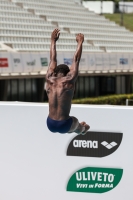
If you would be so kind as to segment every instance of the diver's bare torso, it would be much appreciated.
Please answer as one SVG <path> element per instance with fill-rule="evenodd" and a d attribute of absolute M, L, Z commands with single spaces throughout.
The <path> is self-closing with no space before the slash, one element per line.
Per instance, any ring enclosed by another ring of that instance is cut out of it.
<path fill-rule="evenodd" d="M 48 80 L 47 78 L 46 91 L 48 96 L 49 102 L 49 117 L 55 120 L 67 120 L 69 117 L 69 115 L 71 107 L 71 101 L 73 97 L 75 88 L 75 83 L 70 80 L 68 80 L 69 78 L 68 76 L 64 77 L 58 76 L 60 77 L 56 77 L 52 76 L 51 78 L 50 76 Z"/>

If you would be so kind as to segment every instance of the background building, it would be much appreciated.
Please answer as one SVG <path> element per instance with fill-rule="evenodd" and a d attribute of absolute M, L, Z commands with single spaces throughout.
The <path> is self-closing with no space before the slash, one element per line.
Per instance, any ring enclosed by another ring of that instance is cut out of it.
<path fill-rule="evenodd" d="M 0 72 L 0 101 L 24 101 L 39 102 L 46 101 L 47 97 L 44 89 L 45 81 L 45 77 L 49 61 L 49 52 L 51 32 L 57 27 L 61 30 L 61 34 L 59 42 L 57 43 L 58 59 L 58 63 L 67 63 L 70 67 L 72 60 L 72 58 L 76 48 L 75 36 L 78 32 L 82 32 L 85 36 L 85 39 L 82 58 L 80 63 L 79 76 L 77 81 L 75 94 L 74 98 L 98 96 L 101 95 L 114 94 L 133 93 L 133 33 L 118 25 L 110 21 L 103 16 L 96 14 L 84 7 L 78 1 L 52 0 L 16 0 L 10 1 L 4 0 L 0 0 Z"/>

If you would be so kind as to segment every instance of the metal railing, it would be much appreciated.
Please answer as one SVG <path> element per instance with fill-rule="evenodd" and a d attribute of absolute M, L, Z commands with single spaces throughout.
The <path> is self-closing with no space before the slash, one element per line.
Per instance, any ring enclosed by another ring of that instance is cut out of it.
<path fill-rule="evenodd" d="M 126 106 L 129 106 L 129 103 L 130 101 L 133 102 L 133 100 L 129 99 L 126 99 Z"/>

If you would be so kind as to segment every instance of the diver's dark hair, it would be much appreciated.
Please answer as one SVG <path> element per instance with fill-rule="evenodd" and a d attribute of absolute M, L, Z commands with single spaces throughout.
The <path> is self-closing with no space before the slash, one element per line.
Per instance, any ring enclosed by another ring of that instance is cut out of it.
<path fill-rule="evenodd" d="M 65 77 L 70 70 L 68 66 L 64 64 L 59 64 L 61 65 L 56 66 L 54 70 L 55 75 L 57 75 L 59 73 L 63 73 L 63 74 Z"/>

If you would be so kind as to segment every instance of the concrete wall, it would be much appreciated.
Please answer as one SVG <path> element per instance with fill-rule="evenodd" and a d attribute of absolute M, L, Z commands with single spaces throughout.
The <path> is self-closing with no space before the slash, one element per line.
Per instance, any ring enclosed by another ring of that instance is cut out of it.
<path fill-rule="evenodd" d="M 46 121 L 48 114 L 48 104 L 12 103 L 1 103 L 0 106 L 0 162 L 0 199 L 3 200 L 59 200 L 79 200 L 83 199 L 104 200 L 126 200 L 128 195 L 128 200 L 132 200 L 133 198 L 132 190 L 133 164 L 132 151 L 133 153 L 133 128 L 132 124 L 133 114 L 133 108 L 124 106 L 109 106 L 73 105 L 71 111 L 71 115 L 76 116 L 81 121 L 86 121 L 91 127 L 89 132 L 85 136 L 78 135 L 74 133 L 68 134 L 51 133 L 47 128 Z M 83 181 L 76 180 L 76 172 L 80 170 L 79 174 L 83 174 Z M 81 147 L 72 146 L 72 151 L 69 144 L 77 144 L 79 140 L 83 142 Z M 88 175 L 91 174 L 92 180 L 86 177 L 84 170 L 88 170 Z M 78 185 L 82 183 L 78 189 L 78 191 L 73 191 L 73 187 Z M 95 143 L 91 146 L 86 146 L 87 140 L 90 144 Z M 72 184 L 68 186 L 69 180 Z M 70 181 L 73 175 L 73 182 Z M 75 156 L 70 154 L 75 152 Z M 106 180 L 109 175 L 110 179 Z M 73 139 L 77 141 L 73 143 Z"/>
<path fill-rule="evenodd" d="M 119 2 L 119 10 L 124 12 L 125 13 L 133 13 L 133 2 Z"/>
<path fill-rule="evenodd" d="M 114 13 L 115 9 L 115 5 L 114 2 L 110 1 L 103 1 L 102 5 L 101 6 L 101 1 L 83 1 L 83 6 L 87 8 L 91 11 L 95 11 L 94 12 L 99 14 L 102 13 L 110 13 L 110 14 Z"/>

